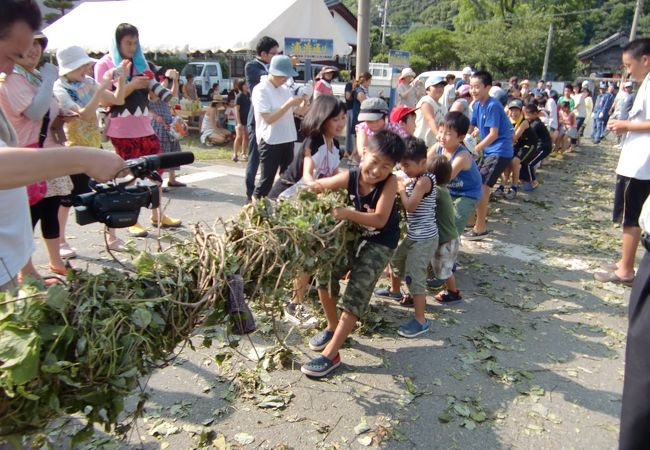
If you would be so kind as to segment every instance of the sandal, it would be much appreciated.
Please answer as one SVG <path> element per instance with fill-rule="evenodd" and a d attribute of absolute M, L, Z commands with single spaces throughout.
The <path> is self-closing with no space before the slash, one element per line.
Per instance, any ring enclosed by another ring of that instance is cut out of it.
<path fill-rule="evenodd" d="M 188 186 L 184 183 L 177 181 L 167 182 L 167 186 L 172 187 L 185 187 Z"/>
<path fill-rule="evenodd" d="M 67 276 L 69 270 L 75 270 L 67 260 L 65 263 L 65 269 L 58 269 L 51 265 L 48 266 L 49 271 L 58 275 L 65 276 Z"/>
<path fill-rule="evenodd" d="M 613 271 L 609 272 L 598 272 L 594 274 L 595 280 L 604 283 L 608 282 L 617 283 L 623 284 L 627 286 L 632 286 L 635 278 L 634 276 L 630 278 L 621 278 Z"/>
<path fill-rule="evenodd" d="M 414 307 L 414 303 L 413 298 L 410 294 L 405 294 L 399 302 L 400 306 L 407 307 Z"/>

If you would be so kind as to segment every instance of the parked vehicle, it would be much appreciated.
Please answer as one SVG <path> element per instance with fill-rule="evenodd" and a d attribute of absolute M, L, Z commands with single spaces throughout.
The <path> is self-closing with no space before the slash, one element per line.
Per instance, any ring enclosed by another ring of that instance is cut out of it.
<path fill-rule="evenodd" d="M 207 94 L 215 82 L 219 84 L 219 91 L 228 90 L 232 89 L 232 82 L 229 78 L 224 78 L 220 62 L 218 61 L 194 61 L 188 63 L 182 70 L 180 76 L 180 80 L 183 84 L 187 82 L 186 74 L 194 74 L 194 83 L 199 97 L 207 100 Z"/>
<path fill-rule="evenodd" d="M 427 71 L 417 75 L 416 80 L 420 81 L 424 85 L 427 79 L 434 76 L 440 76 L 444 78 L 449 74 L 454 74 L 456 77 L 456 79 L 462 79 L 462 71 L 454 70 L 437 70 L 435 71 Z"/>

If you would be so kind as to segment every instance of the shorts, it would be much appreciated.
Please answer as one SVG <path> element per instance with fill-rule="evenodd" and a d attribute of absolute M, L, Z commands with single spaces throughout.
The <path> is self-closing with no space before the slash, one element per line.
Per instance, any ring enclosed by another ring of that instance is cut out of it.
<path fill-rule="evenodd" d="M 446 280 L 452 276 L 453 272 L 453 267 L 455 263 L 459 249 L 459 239 L 455 239 L 439 245 L 434 256 L 431 260 L 431 264 L 436 278 L 442 280 Z"/>
<path fill-rule="evenodd" d="M 491 188 L 495 185 L 503 171 L 508 167 L 512 158 L 503 157 L 496 155 L 488 155 L 482 157 L 478 164 L 479 171 L 481 175 L 483 184 Z"/>
<path fill-rule="evenodd" d="M 366 317 L 369 310 L 369 303 L 376 284 L 395 250 L 386 246 L 363 240 L 358 245 L 354 245 L 348 251 L 347 263 L 334 267 L 329 277 L 318 280 L 318 289 L 326 289 L 334 297 L 338 297 L 340 290 L 339 280 L 350 270 L 350 275 L 346 289 L 338 305 L 339 308 L 359 318 Z"/>
<path fill-rule="evenodd" d="M 405 282 L 411 295 L 418 295 L 426 293 L 426 278 L 428 265 L 434 254 L 438 244 L 438 236 L 430 239 L 416 241 L 408 238 L 403 239 L 400 243 L 391 260 L 390 264 L 394 275 L 403 279 Z"/>
<path fill-rule="evenodd" d="M 641 180 L 617 175 L 613 212 L 613 223 L 620 223 L 624 226 L 638 227 L 640 214 L 645 201 L 650 194 L 650 180 Z"/>
<path fill-rule="evenodd" d="M 454 204 L 455 216 L 455 226 L 460 237 L 463 234 L 470 217 L 475 213 L 477 204 L 480 200 L 462 196 L 458 197 L 451 196 Z"/>
<path fill-rule="evenodd" d="M 154 134 L 148 136 L 133 138 L 110 138 L 117 154 L 125 160 L 138 158 L 143 156 L 161 154 L 161 146 L 158 137 Z"/>

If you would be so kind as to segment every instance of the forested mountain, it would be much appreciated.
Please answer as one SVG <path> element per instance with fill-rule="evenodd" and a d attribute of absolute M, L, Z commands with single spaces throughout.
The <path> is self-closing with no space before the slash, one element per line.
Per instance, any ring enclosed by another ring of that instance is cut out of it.
<path fill-rule="evenodd" d="M 515 70 L 523 75 L 540 75 L 549 25 L 552 21 L 555 29 L 551 57 L 550 72 L 559 77 L 569 77 L 580 71 L 580 65 L 575 56 L 579 51 L 592 45 L 620 30 L 629 32 L 635 7 L 635 0 L 389 0 L 385 46 L 381 46 L 381 26 L 385 0 L 371 0 L 372 44 L 371 54 L 374 60 L 383 61 L 388 48 L 401 48 L 412 51 L 414 64 L 420 68 L 447 68 L 465 64 L 484 67 L 500 75 L 504 75 Z M 650 2 L 646 2 L 637 35 L 650 35 Z M 358 0 L 343 0 L 347 7 L 356 14 Z"/>

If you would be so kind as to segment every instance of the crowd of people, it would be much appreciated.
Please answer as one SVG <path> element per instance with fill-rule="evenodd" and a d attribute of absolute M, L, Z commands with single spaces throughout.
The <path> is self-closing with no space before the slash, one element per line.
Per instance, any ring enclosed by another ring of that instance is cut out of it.
<path fill-rule="evenodd" d="M 621 136 L 614 218 L 623 222 L 623 250 L 621 260 L 608 266 L 599 280 L 630 283 L 634 280 L 634 256 L 648 212 L 650 107 L 647 83 L 650 72 L 650 39 L 639 39 L 625 46 L 622 62 L 640 86 L 635 100 L 630 80 L 623 83 L 619 93 L 615 84 L 599 84 L 595 102 L 589 81 L 576 86 L 566 85 L 561 96 L 541 79 L 533 90 L 528 80 L 510 79 L 506 90 L 487 71 L 463 69 L 463 78 L 431 76 L 421 83 L 408 67 L 401 72 L 396 105 L 390 110 L 384 99 L 369 97 L 370 73 L 361 73 L 345 90 L 345 102 L 333 96 L 331 81 L 336 68 L 323 68 L 313 91 L 294 86 L 294 60 L 280 53 L 277 40 L 264 36 L 256 47 L 257 57 L 245 66 L 246 79 L 237 84 L 238 94 L 228 98 L 227 129 L 237 137 L 233 160 L 248 148 L 246 195 L 251 202 L 265 197 L 280 201 L 302 188 L 318 192 L 337 189 L 346 190 L 350 206 L 332 210 L 334 217 L 361 225 L 362 237 L 347 248 L 347 255 L 328 278 L 315 280 L 327 326 L 310 339 L 309 348 L 322 353 L 300 367 L 309 377 L 324 377 L 341 364 L 340 349 L 357 322 L 367 315 L 372 294 L 392 299 L 414 310 L 412 319 L 398 327 L 397 334 L 410 339 L 428 331 L 431 325 L 424 315 L 427 287 L 445 285 L 434 301 L 444 305 L 463 301 L 454 273 L 461 240 L 477 240 L 486 238 L 489 197 L 500 194 L 514 199 L 520 188 L 531 191 L 540 186 L 534 169 L 553 152 L 570 152 L 583 136 L 585 123 L 593 119 L 592 140 L 598 144 L 609 130 Z M 88 191 L 88 177 L 104 182 L 125 171 L 125 159 L 180 150 L 172 106 L 179 95 L 178 73 L 148 64 L 140 47 L 138 30 L 128 23 L 117 26 L 109 52 L 96 62 L 77 46 L 57 50 L 58 67 L 48 63 L 37 67 L 48 40 L 39 30 L 41 19 L 37 4 L 30 0 L 10 0 L 0 19 L 0 156 L 0 292 L 12 289 L 26 277 L 41 277 L 30 260 L 33 249 L 33 227 L 40 222 L 51 272 L 65 275 L 76 252 L 64 238 L 71 196 Z M 634 370 L 626 373 L 621 441 L 628 444 L 639 438 L 638 422 L 648 407 L 638 402 L 647 392 L 647 329 L 633 323 L 638 333 L 629 339 L 628 364 L 634 354 Z M 303 298 L 311 276 L 306 272 L 295 279 L 293 299 L 287 304 L 286 315 L 301 323 L 307 318 Z M 641 272 L 646 275 L 633 289 L 632 320 L 645 320 L 649 261 L 646 256 Z M 153 226 L 178 227 L 182 222 L 153 209 L 150 217 Z M 124 244 L 114 230 L 108 230 L 108 246 L 120 251 Z M 108 114 L 103 131 L 98 125 L 96 110 L 101 107 Z M 377 289 L 376 284 L 388 267 L 390 287 Z M 139 223 L 128 230 L 132 236 L 145 236 L 148 230 Z M 406 234 L 401 234 L 398 198 L 405 212 Z M 202 133 L 215 140 L 209 127 L 220 111 L 216 108 Z M 116 151 L 100 150 L 103 133 Z M 341 295 L 339 280 L 345 276 L 349 282 Z M 183 186 L 170 173 L 169 186 Z M 337 140 L 348 128 L 344 146 Z M 647 234 L 643 244 L 650 250 Z"/>

